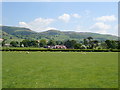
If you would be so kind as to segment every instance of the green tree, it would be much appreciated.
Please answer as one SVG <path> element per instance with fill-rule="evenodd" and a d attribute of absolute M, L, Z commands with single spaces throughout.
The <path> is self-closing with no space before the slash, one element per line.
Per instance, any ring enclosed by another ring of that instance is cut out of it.
<path fill-rule="evenodd" d="M 68 48 L 74 48 L 74 46 L 77 42 L 74 40 L 69 40 L 65 41 L 64 45 Z"/>
<path fill-rule="evenodd" d="M 96 48 L 100 45 L 97 44 L 100 42 L 97 40 L 93 40 L 93 47 Z"/>
<path fill-rule="evenodd" d="M 10 44 L 12 47 L 18 47 L 19 45 L 18 41 L 11 41 Z"/>
<path fill-rule="evenodd" d="M 88 40 L 86 39 L 83 40 L 84 45 L 88 46 L 86 45 L 88 45 Z"/>
<path fill-rule="evenodd" d="M 26 40 L 24 40 L 21 42 L 21 46 L 23 43 L 24 47 L 29 47 L 30 45 L 30 40 L 24 39 Z"/>
<path fill-rule="evenodd" d="M 81 49 L 81 45 L 82 46 L 80 43 L 76 43 L 74 46 L 74 49 Z"/>
<path fill-rule="evenodd" d="M 2 46 L 5 46 L 7 39 L 3 39 L 2 44 Z"/>
<path fill-rule="evenodd" d="M 120 49 L 120 41 L 117 41 L 118 44 L 117 49 Z"/>
<path fill-rule="evenodd" d="M 52 46 L 56 45 L 56 42 L 53 40 L 49 40 L 47 44 L 48 45 Z"/>
<path fill-rule="evenodd" d="M 112 40 L 111 43 L 112 43 L 112 47 L 110 48 L 114 49 L 117 49 L 117 42 L 114 40 Z"/>
<path fill-rule="evenodd" d="M 38 41 L 34 40 L 30 40 L 26 39 L 24 40 L 21 42 L 20 43 L 20 47 L 23 43 L 24 47 L 38 47 Z"/>
<path fill-rule="evenodd" d="M 88 43 L 89 49 L 93 49 L 94 46 L 92 40 L 93 42 L 93 38 L 91 37 L 89 37 L 87 38 L 89 42 Z"/>
<path fill-rule="evenodd" d="M 107 49 L 107 44 L 106 43 L 102 41 L 101 44 L 101 48 L 103 49 Z"/>
<path fill-rule="evenodd" d="M 56 45 L 63 45 L 63 42 L 61 41 L 56 41 Z"/>
<path fill-rule="evenodd" d="M 93 38 L 91 37 L 86 38 L 90 41 L 89 42 L 93 40 Z"/>
<path fill-rule="evenodd" d="M 40 40 L 39 46 L 42 47 L 46 46 L 47 45 L 47 41 L 45 39 L 41 39 L 43 40 Z"/>
<path fill-rule="evenodd" d="M 106 40 L 105 43 L 107 44 L 107 48 L 110 49 L 117 49 L 117 45 L 118 46 L 116 42 L 117 41 L 111 40 Z"/>
<path fill-rule="evenodd" d="M 34 40 L 30 41 L 30 42 L 29 46 L 36 47 L 38 47 L 38 42 Z"/>

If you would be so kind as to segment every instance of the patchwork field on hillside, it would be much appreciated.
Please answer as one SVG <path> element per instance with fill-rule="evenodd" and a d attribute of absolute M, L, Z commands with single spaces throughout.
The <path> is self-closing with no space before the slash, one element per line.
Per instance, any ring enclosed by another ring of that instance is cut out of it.
<path fill-rule="evenodd" d="M 85 53 L 81 52 L 32 52 L 28 53 L 24 52 L 11 52 L 7 51 L 9 52 L 3 52 L 2 54 L 3 76 L 3 80 L 2 85 L 3 83 L 3 88 L 117 88 L 118 86 L 118 53 L 116 52 L 89 52 Z"/>

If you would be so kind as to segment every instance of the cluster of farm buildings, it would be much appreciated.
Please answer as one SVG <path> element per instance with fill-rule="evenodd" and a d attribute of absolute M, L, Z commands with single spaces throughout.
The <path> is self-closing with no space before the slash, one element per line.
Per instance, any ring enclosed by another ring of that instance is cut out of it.
<path fill-rule="evenodd" d="M 56 49 L 67 49 L 67 47 L 63 45 L 57 45 L 53 46 L 48 46 L 44 48 Z"/>

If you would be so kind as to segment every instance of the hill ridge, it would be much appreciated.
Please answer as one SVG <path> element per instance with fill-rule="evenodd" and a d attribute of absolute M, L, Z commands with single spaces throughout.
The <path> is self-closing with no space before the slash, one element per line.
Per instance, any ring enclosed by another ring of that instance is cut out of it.
<path fill-rule="evenodd" d="M 117 36 L 108 34 L 103 34 L 88 32 L 80 32 L 68 31 L 64 31 L 52 29 L 46 31 L 40 32 L 36 32 L 28 28 L 20 27 L 6 26 L 0 26 L 1 27 L 2 27 L 2 31 L 3 33 L 7 33 L 8 35 L 8 37 L 4 35 L 3 34 L 3 38 L 9 39 L 11 35 L 12 36 L 13 36 L 17 38 L 18 39 L 32 39 L 36 40 L 43 39 L 52 39 L 61 41 L 62 40 L 66 40 L 70 39 L 71 41 L 71 39 L 79 41 L 81 41 L 85 38 L 89 37 L 90 36 L 94 38 L 95 39 L 100 40 L 102 40 L 100 41 L 109 39 L 112 40 L 117 40 L 118 38 Z"/>

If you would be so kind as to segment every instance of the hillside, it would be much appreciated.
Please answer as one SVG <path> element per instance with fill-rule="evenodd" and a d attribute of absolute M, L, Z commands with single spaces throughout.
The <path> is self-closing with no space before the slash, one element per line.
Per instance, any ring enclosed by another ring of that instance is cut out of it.
<path fill-rule="evenodd" d="M 105 34 L 92 33 L 88 32 L 80 32 L 66 31 L 63 32 L 55 30 L 50 30 L 45 32 L 40 33 L 40 35 L 44 35 L 44 38 L 46 36 L 47 37 L 56 39 L 60 40 L 58 39 L 64 39 L 62 38 L 67 39 L 81 40 L 83 40 L 85 38 L 89 37 L 93 37 L 94 39 L 101 40 L 107 40 L 108 39 L 112 40 L 116 40 L 119 38 L 116 36 Z"/>
<path fill-rule="evenodd" d="M 12 40 L 16 40 L 20 41 L 24 39 L 31 39 L 35 40 L 46 39 L 50 40 L 48 39 L 60 40 L 58 41 L 66 40 L 71 39 L 69 40 L 75 39 L 73 40 L 81 41 L 85 38 L 89 37 L 90 36 L 94 38 L 94 39 L 101 40 L 108 40 L 106 39 L 113 40 L 117 40 L 118 38 L 117 36 L 109 35 L 95 33 L 85 32 L 78 32 L 66 31 L 62 32 L 64 31 L 54 30 L 50 30 L 43 32 L 38 33 L 31 30 L 27 28 L 16 27 L 6 26 L 0 26 L 1 29 L 2 27 L 2 38 L 3 38 L 7 39 L 11 41 Z"/>

